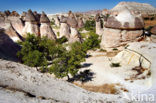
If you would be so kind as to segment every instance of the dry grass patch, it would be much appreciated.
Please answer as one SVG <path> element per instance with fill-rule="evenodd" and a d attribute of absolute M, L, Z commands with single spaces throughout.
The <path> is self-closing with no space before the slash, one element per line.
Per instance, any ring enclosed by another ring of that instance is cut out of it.
<path fill-rule="evenodd" d="M 106 55 L 108 57 L 113 57 L 117 55 L 120 51 L 119 50 L 115 50 L 117 51 L 107 52 Z"/>
<path fill-rule="evenodd" d="M 116 87 L 116 84 L 106 84 L 99 86 L 95 86 L 80 84 L 82 85 L 75 83 L 74 84 L 89 91 L 96 92 L 104 93 L 109 94 L 117 94 L 120 92 L 116 89 L 115 85 Z"/>

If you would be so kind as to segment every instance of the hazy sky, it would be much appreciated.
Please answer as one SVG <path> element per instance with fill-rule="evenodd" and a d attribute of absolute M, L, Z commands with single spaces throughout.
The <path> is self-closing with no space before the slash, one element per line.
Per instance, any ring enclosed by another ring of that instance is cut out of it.
<path fill-rule="evenodd" d="M 0 0 L 0 11 L 9 10 L 15 10 L 19 12 L 23 11 L 27 11 L 29 9 L 35 10 L 39 12 L 44 11 L 47 13 L 51 13 L 66 12 L 70 10 L 75 11 L 81 11 L 96 10 L 103 9 L 105 8 L 110 9 L 114 7 L 117 4 L 123 0 Z M 148 3 L 156 7 L 156 0 L 124 0 L 125 1 L 132 1 L 144 3 Z"/>

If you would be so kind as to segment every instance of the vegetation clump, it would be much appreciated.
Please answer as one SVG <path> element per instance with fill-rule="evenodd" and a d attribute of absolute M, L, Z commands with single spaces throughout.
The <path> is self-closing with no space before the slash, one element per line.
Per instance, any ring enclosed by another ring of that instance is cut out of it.
<path fill-rule="evenodd" d="M 111 63 L 111 65 L 109 66 L 114 67 L 120 67 L 121 66 L 120 63 Z"/>
<path fill-rule="evenodd" d="M 87 55 L 87 51 L 91 49 L 99 47 L 100 40 L 99 42 L 98 37 L 98 35 L 94 33 L 92 33 L 83 43 L 77 42 L 67 45 L 69 46 L 69 50 L 68 50 L 65 48 L 67 47 L 62 44 L 67 41 L 67 40 L 66 36 L 56 40 L 56 41 L 48 39 L 47 37 L 42 37 L 44 38 L 37 37 L 33 34 L 28 34 L 28 35 L 24 42 L 18 43 L 21 45 L 22 49 L 17 54 L 23 64 L 33 67 L 40 67 L 41 72 L 45 72 L 54 73 L 56 77 L 61 78 L 65 77 L 67 76 L 69 80 L 69 75 L 71 75 L 73 76 L 77 74 L 78 70 L 81 66 L 81 62 L 85 61 L 85 59 Z"/>

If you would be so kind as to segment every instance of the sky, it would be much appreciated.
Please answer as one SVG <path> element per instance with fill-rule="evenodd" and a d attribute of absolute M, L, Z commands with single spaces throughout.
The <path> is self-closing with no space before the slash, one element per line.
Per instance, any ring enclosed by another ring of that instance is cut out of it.
<path fill-rule="evenodd" d="M 97 10 L 101 10 L 107 8 L 105 9 L 110 9 L 112 8 L 120 2 L 123 1 L 123 0 L 0 0 L 0 11 L 9 10 L 13 11 L 14 10 L 20 13 L 23 11 L 27 11 L 28 9 L 32 9 L 33 11 L 37 11 L 39 12 L 44 11 L 49 14 L 65 12 L 69 12 L 67 11 L 71 10 L 75 12 L 82 11 Z M 133 1 L 143 3 L 148 3 L 155 7 L 156 7 L 156 0 L 124 0 L 125 1 Z"/>

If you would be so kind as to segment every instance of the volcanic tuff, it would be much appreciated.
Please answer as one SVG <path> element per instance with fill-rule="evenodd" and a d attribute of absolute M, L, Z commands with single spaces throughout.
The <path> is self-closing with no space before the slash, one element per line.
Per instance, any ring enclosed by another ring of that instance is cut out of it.
<path fill-rule="evenodd" d="M 156 14 L 156 7 L 155 9 L 152 5 L 145 3 L 130 2 L 120 2 L 120 3 L 116 5 L 113 9 L 109 10 L 112 12 L 118 12 L 124 9 L 125 7 L 131 11 L 138 12 L 140 12 L 142 14 L 147 14 L 145 13 L 152 14 Z"/>

